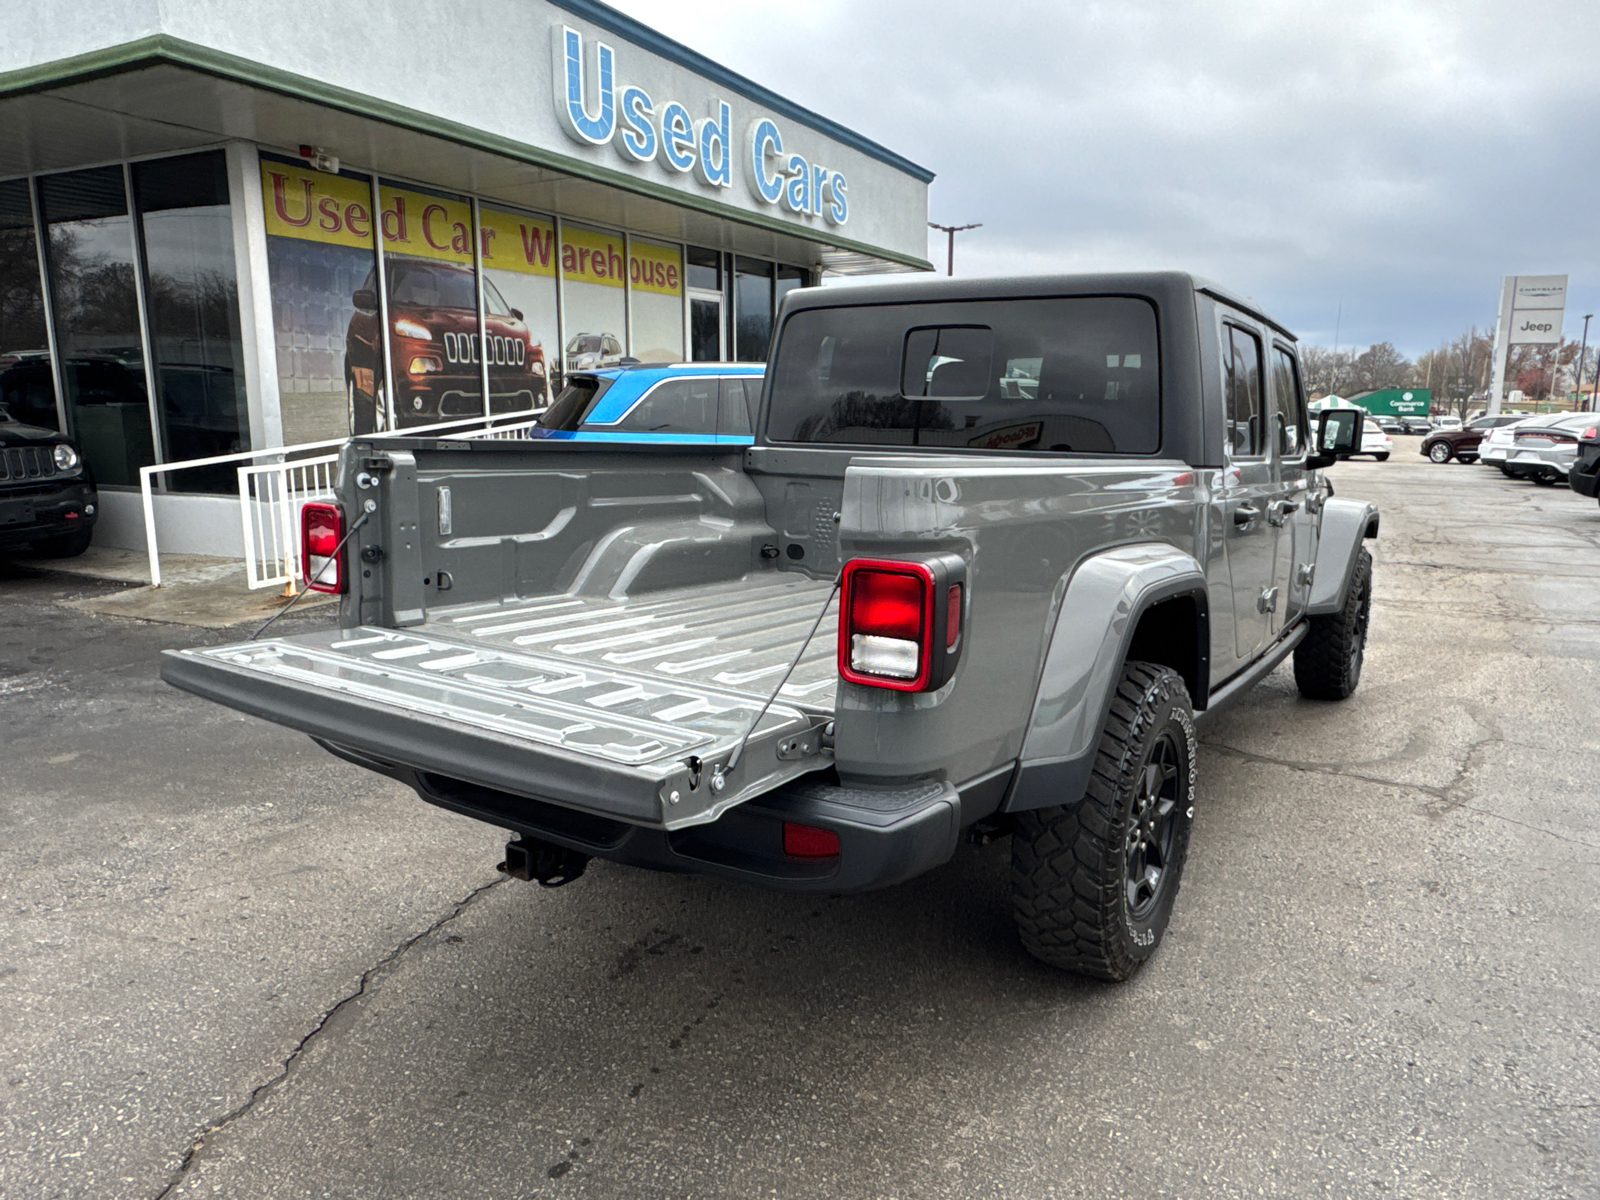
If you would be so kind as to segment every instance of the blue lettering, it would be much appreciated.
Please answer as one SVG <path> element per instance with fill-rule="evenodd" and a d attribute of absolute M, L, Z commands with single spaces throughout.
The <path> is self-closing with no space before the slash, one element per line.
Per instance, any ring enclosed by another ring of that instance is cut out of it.
<path fill-rule="evenodd" d="M 653 122 L 653 105 L 650 96 L 638 86 L 628 86 L 620 93 L 620 117 L 624 127 L 615 144 L 626 159 L 637 162 L 647 162 L 655 158 L 658 142 Z"/>
<path fill-rule="evenodd" d="M 811 207 L 810 187 L 811 183 L 811 171 L 807 160 L 799 154 L 791 154 L 787 161 L 788 180 L 784 195 L 784 206 L 790 210 L 800 214 L 809 214 Z"/>
<path fill-rule="evenodd" d="M 769 175 L 767 171 L 768 157 L 781 157 L 783 148 L 781 136 L 777 127 L 770 119 L 760 118 L 751 123 L 748 134 L 750 175 L 748 181 L 752 192 L 757 199 L 769 205 L 778 202 L 784 191 L 784 176 L 780 171 Z"/>
<path fill-rule="evenodd" d="M 688 110 L 680 102 L 672 101 L 663 106 L 660 113 L 661 151 L 663 158 L 671 169 L 681 173 L 688 173 L 695 166 L 695 135 Z"/>
<path fill-rule="evenodd" d="M 830 177 L 828 185 L 831 201 L 825 214 L 830 223 L 836 225 L 844 225 L 848 219 L 847 182 L 842 173 L 834 172 Z"/>
<path fill-rule="evenodd" d="M 811 170 L 810 211 L 811 215 L 820 215 L 822 211 L 822 191 L 828 182 L 829 172 L 827 168 L 819 165 L 813 165 Z"/>
<path fill-rule="evenodd" d="M 570 27 L 555 27 L 554 62 L 553 74 L 556 88 L 556 106 L 564 130 L 577 141 L 601 146 L 611 140 L 615 127 L 615 103 L 613 91 L 614 54 L 611 47 L 597 40 L 598 114 L 591 117 L 587 105 L 582 36 Z"/>
<path fill-rule="evenodd" d="M 731 112 L 728 103 L 716 101 L 717 117 L 704 119 L 699 124 L 698 137 L 700 177 L 708 184 L 720 187 L 729 187 L 731 182 L 730 136 Z"/>

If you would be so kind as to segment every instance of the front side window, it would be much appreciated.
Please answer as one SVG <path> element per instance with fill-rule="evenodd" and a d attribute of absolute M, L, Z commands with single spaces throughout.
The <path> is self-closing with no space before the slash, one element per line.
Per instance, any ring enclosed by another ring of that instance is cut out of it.
<path fill-rule="evenodd" d="M 1274 346 L 1273 358 L 1274 427 L 1279 458 L 1293 458 L 1304 452 L 1306 444 L 1304 430 L 1306 421 L 1303 395 L 1300 388 L 1298 370 L 1292 353 L 1280 346 Z"/>
<path fill-rule="evenodd" d="M 767 428 L 771 441 L 918 446 L 980 450 L 1155 454 L 1161 444 L 1158 334 L 1155 307 L 1147 300 L 1125 297 L 1070 297 L 828 307 L 802 310 L 785 321 L 777 349 Z"/>
<path fill-rule="evenodd" d="M 1265 451 L 1260 340 L 1254 334 L 1235 326 L 1224 326 L 1225 380 L 1228 444 L 1234 457 L 1250 457 L 1262 455 Z"/>

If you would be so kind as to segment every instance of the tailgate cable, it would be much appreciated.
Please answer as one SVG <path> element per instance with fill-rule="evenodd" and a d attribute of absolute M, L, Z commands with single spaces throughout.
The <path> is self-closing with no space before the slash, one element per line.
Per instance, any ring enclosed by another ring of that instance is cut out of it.
<path fill-rule="evenodd" d="M 257 638 L 278 619 L 284 615 L 302 598 L 311 590 L 310 584 L 320 581 L 322 575 L 333 561 L 337 559 L 341 551 L 350 539 L 370 518 L 371 512 L 363 512 L 340 541 L 317 574 L 316 579 L 307 581 L 308 585 L 294 596 L 287 605 L 274 614 L 246 640 L 252 641 Z"/>
<path fill-rule="evenodd" d="M 724 772 L 730 774 L 735 769 L 749 739 L 793 673 L 818 630 L 841 585 L 842 571 L 834 580 L 828 596 L 811 629 L 802 642 L 794 658 L 773 691 L 743 734 L 729 759 Z"/>

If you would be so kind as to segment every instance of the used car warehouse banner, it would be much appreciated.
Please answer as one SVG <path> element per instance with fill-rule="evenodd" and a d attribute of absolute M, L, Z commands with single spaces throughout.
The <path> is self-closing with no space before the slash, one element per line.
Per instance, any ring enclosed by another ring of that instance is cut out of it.
<path fill-rule="evenodd" d="M 382 184 L 380 210 L 374 221 L 370 178 L 355 173 L 327 174 L 298 163 L 262 157 L 262 179 L 285 442 L 316 440 L 349 432 L 353 415 L 352 382 L 367 383 L 362 368 L 346 360 L 346 342 L 360 321 L 352 297 L 375 283 L 375 227 L 381 230 L 386 263 L 399 256 L 452 264 L 471 275 L 473 218 L 470 199 Z M 567 224 L 559 247 L 552 220 L 484 204 L 478 209 L 485 310 L 493 333 L 498 318 L 523 324 L 555 387 L 559 387 L 557 262 L 564 284 L 567 369 L 587 369 L 616 362 L 626 352 L 645 361 L 675 361 L 684 358 L 682 251 L 679 247 L 623 237 L 620 233 Z"/>

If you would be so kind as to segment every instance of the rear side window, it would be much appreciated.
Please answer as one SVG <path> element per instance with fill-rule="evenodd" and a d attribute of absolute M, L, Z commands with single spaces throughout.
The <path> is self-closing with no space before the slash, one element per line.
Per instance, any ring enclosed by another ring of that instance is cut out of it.
<path fill-rule="evenodd" d="M 1263 421 L 1264 414 L 1260 341 L 1253 333 L 1228 324 L 1224 329 L 1225 378 L 1228 443 L 1234 457 L 1260 456 L 1265 452 Z"/>
<path fill-rule="evenodd" d="M 853 306 L 801 310 L 783 325 L 774 365 L 767 434 L 771 441 L 1002 450 L 1148 454 L 1158 451 L 1161 440 L 1158 334 L 1155 307 L 1146 300 L 1121 296 Z"/>
<path fill-rule="evenodd" d="M 745 378 L 725 378 L 720 381 L 721 393 L 721 406 L 717 430 L 718 434 L 748 436 L 752 433 L 760 380 Z"/>
<path fill-rule="evenodd" d="M 615 427 L 619 429 L 638 432 L 714 434 L 716 429 L 719 389 L 719 379 L 712 377 L 688 377 L 668 380 L 655 386 Z"/>

